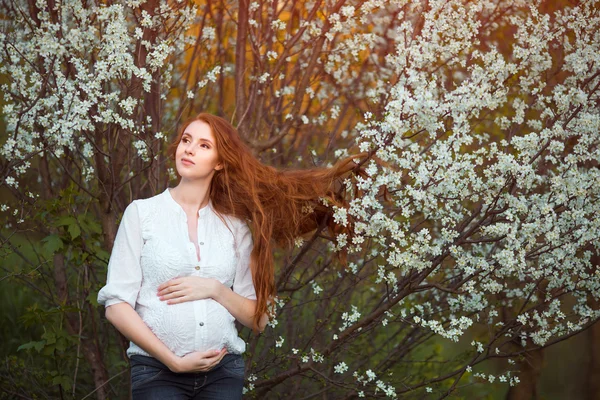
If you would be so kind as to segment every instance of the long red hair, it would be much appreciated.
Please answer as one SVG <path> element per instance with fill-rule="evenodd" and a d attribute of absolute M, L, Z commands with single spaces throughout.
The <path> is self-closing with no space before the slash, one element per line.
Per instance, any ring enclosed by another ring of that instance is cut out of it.
<path fill-rule="evenodd" d="M 207 113 L 201 113 L 186 121 L 181 127 L 175 141 L 170 148 L 173 156 L 187 126 L 194 121 L 201 120 L 209 125 L 215 138 L 215 146 L 224 168 L 214 173 L 209 194 L 215 211 L 220 214 L 234 216 L 246 221 L 249 225 L 253 234 L 254 245 L 251 255 L 251 271 L 257 298 L 257 306 L 253 321 L 256 329 L 261 316 L 267 312 L 268 300 L 275 297 L 273 245 L 286 246 L 291 245 L 296 238 L 317 228 L 321 220 L 332 212 L 330 208 L 323 205 L 319 198 L 327 198 L 330 205 L 340 205 L 343 200 L 334 193 L 334 184 L 339 177 L 354 169 L 356 165 L 350 157 L 329 168 L 317 168 L 302 170 L 279 170 L 261 163 L 255 158 L 249 148 L 242 140 L 233 126 L 226 119 Z"/>

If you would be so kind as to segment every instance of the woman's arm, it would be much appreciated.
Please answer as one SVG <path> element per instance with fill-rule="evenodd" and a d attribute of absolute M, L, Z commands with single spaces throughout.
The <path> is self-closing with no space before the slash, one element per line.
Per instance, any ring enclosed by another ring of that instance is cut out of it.
<path fill-rule="evenodd" d="M 219 284 L 214 294 L 213 299 L 222 305 L 241 323 L 245 326 L 253 329 L 253 319 L 256 309 L 256 305 L 257 301 L 249 299 L 236 293 L 229 288 L 222 284 Z M 258 329 L 262 333 L 268 321 L 268 315 L 264 313 L 259 322 Z"/>
<path fill-rule="evenodd" d="M 249 328 L 254 329 L 253 319 L 256 312 L 256 295 L 251 268 L 251 256 L 254 246 L 252 234 L 246 221 L 238 220 L 239 224 L 236 230 L 236 239 L 237 249 L 239 257 L 234 278 L 233 285 L 231 289 L 222 284 L 218 287 L 213 298 L 226 308 L 236 319 Z M 269 319 L 268 314 L 263 314 L 259 319 L 257 328 L 259 332 L 263 332 Z"/>
<path fill-rule="evenodd" d="M 149 354 L 160 361 L 174 371 L 177 369 L 176 365 L 177 359 L 176 355 L 161 341 L 157 337 L 148 327 L 134 309 L 128 303 L 122 302 L 107 307 L 105 311 L 106 318 L 128 339 L 133 342 Z"/>
<path fill-rule="evenodd" d="M 105 313 L 106 317 L 125 337 L 133 342 L 153 357 L 157 359 L 167 366 L 172 372 L 206 371 L 214 367 L 223 357 L 226 353 L 226 349 L 191 353 L 183 357 L 178 357 L 152 332 L 133 308 L 127 302 L 122 302 L 107 307 Z"/>

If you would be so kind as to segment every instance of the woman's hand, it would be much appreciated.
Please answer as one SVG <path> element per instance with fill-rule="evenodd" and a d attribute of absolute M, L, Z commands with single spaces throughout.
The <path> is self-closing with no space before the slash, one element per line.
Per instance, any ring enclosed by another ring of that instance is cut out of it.
<path fill-rule="evenodd" d="M 159 286 L 157 294 L 160 300 L 165 301 L 169 304 L 175 304 L 190 301 L 216 297 L 219 288 L 222 284 L 218 280 L 193 276 L 189 276 L 172 279 L 164 283 Z"/>
<path fill-rule="evenodd" d="M 205 372 L 214 368 L 222 359 L 227 352 L 226 348 L 219 350 L 214 350 L 203 352 L 193 352 L 179 358 L 173 366 L 169 366 L 171 370 L 176 373 L 197 372 Z"/>

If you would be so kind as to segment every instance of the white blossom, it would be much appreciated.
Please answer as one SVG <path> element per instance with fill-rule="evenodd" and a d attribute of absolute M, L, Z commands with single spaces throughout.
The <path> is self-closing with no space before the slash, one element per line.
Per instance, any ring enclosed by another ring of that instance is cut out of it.
<path fill-rule="evenodd" d="M 348 367 L 345 362 L 341 362 L 335 366 L 334 371 L 336 373 L 342 374 L 348 370 Z"/>

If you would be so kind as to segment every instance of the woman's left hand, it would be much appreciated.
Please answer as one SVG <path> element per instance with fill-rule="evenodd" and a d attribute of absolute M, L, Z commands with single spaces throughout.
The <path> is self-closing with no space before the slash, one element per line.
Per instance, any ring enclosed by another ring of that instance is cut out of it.
<path fill-rule="evenodd" d="M 163 301 L 167 300 L 167 304 L 175 304 L 190 301 L 215 297 L 218 289 L 221 283 L 215 279 L 204 278 L 193 276 L 186 276 L 188 277 L 183 277 L 172 279 L 164 283 L 159 286 L 157 294 L 160 300 Z"/>

